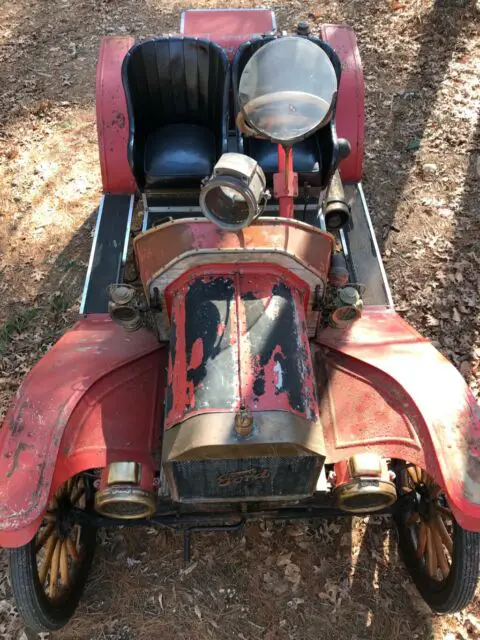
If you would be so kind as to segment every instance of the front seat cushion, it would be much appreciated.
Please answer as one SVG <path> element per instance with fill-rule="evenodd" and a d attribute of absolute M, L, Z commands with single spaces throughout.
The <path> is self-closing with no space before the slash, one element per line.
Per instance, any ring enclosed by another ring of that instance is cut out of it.
<path fill-rule="evenodd" d="M 193 124 L 174 124 L 158 128 L 148 135 L 146 142 L 144 159 L 145 181 L 146 188 L 156 188 L 170 186 L 198 186 L 201 180 L 212 173 L 216 155 L 215 135 L 207 128 Z"/>

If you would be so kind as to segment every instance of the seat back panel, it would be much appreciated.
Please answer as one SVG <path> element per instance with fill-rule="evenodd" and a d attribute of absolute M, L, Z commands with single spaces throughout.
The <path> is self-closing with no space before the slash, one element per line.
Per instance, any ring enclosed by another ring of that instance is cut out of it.
<path fill-rule="evenodd" d="M 145 147 L 148 136 L 162 127 L 179 124 L 196 125 L 207 128 L 214 134 L 217 157 L 221 155 L 226 145 L 228 109 L 229 67 L 226 55 L 220 47 L 212 42 L 195 38 L 167 37 L 138 43 L 129 51 L 124 61 L 122 73 L 128 108 L 130 129 L 129 162 L 141 190 L 145 185 L 144 160 Z"/>

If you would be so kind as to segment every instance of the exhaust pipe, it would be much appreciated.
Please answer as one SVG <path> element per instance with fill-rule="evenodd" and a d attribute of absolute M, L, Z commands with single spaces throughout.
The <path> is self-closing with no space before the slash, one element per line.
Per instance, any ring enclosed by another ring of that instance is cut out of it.
<path fill-rule="evenodd" d="M 115 462 L 110 464 L 103 471 L 100 483 L 100 488 L 95 495 L 95 508 L 97 512 L 106 517 L 122 519 L 136 519 L 150 517 L 156 510 L 157 498 L 154 483 L 153 473 L 144 465 L 134 462 Z"/>
<path fill-rule="evenodd" d="M 386 460 L 375 454 L 363 453 L 351 457 L 348 461 L 342 461 L 334 465 L 336 479 L 334 491 L 334 497 L 337 508 L 350 513 L 366 513 L 378 511 L 390 506 L 396 501 L 397 497 L 395 485 L 391 480 Z"/>
<path fill-rule="evenodd" d="M 350 207 L 346 200 L 343 185 L 337 168 L 333 176 L 326 195 L 324 210 L 325 223 L 328 231 L 333 231 L 338 230 L 347 224 L 350 218 Z"/>

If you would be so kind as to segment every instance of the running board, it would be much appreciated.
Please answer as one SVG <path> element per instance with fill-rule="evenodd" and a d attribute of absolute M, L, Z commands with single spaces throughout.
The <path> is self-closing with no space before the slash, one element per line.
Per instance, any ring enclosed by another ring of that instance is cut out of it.
<path fill-rule="evenodd" d="M 94 236 L 80 308 L 80 314 L 99 313 L 108 313 L 108 305 L 107 286 L 120 281 L 126 260 L 135 198 L 133 195 L 115 195 L 107 194 L 102 197 L 98 212 Z"/>
<path fill-rule="evenodd" d="M 362 295 L 365 306 L 385 306 L 393 308 L 393 302 L 386 274 L 361 183 L 344 185 L 346 200 L 351 208 L 351 216 L 349 224 L 339 233 L 348 268 L 351 282 L 365 285 L 365 291 Z"/>

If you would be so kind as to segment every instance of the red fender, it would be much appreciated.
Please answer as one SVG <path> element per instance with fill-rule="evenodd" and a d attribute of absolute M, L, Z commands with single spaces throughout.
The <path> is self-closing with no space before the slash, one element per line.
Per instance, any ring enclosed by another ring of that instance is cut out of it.
<path fill-rule="evenodd" d="M 480 531 L 480 409 L 460 373 L 424 338 L 392 310 L 369 308 L 350 330 L 326 329 L 318 333 L 317 340 L 320 350 L 319 359 L 324 365 L 324 374 L 317 368 L 321 412 L 328 444 L 327 461 L 332 462 L 346 458 L 359 450 L 369 449 L 390 457 L 399 457 L 420 464 L 445 490 L 458 523 L 468 530 Z"/>
<path fill-rule="evenodd" d="M 66 479 L 83 470 L 104 466 L 110 462 L 128 459 L 156 467 L 154 452 L 159 438 L 160 416 L 165 385 L 166 349 L 159 344 L 154 334 L 145 330 L 127 333 L 106 315 L 98 314 L 81 319 L 33 368 L 17 392 L 15 405 L 8 414 L 0 435 L 0 546 L 15 547 L 27 543 L 36 532 L 51 495 Z"/>
<path fill-rule="evenodd" d="M 114 36 L 102 38 L 100 46 L 96 78 L 96 110 L 98 141 L 103 188 L 104 193 L 133 194 L 136 190 L 136 184 L 127 159 L 127 148 L 129 133 L 129 126 L 127 109 L 124 91 L 121 78 L 121 69 L 124 57 L 134 43 L 134 39 L 129 36 Z"/>
<path fill-rule="evenodd" d="M 345 182 L 357 182 L 362 179 L 364 146 L 364 83 L 362 65 L 358 49 L 356 37 L 352 28 L 344 25 L 327 25 L 321 27 L 322 39 L 332 46 L 340 58 L 342 69 L 335 119 L 338 136 L 347 139 L 351 145 L 351 154 L 341 162 L 340 167 L 341 178 Z"/>
<path fill-rule="evenodd" d="M 273 11 L 264 9 L 243 9 L 220 9 L 214 10 L 210 9 L 188 10 L 183 12 L 181 18 L 181 34 L 185 36 L 204 38 L 214 41 L 225 50 L 230 60 L 232 60 L 239 46 L 256 35 L 258 36 L 269 32 L 276 31 L 276 19 Z"/>

